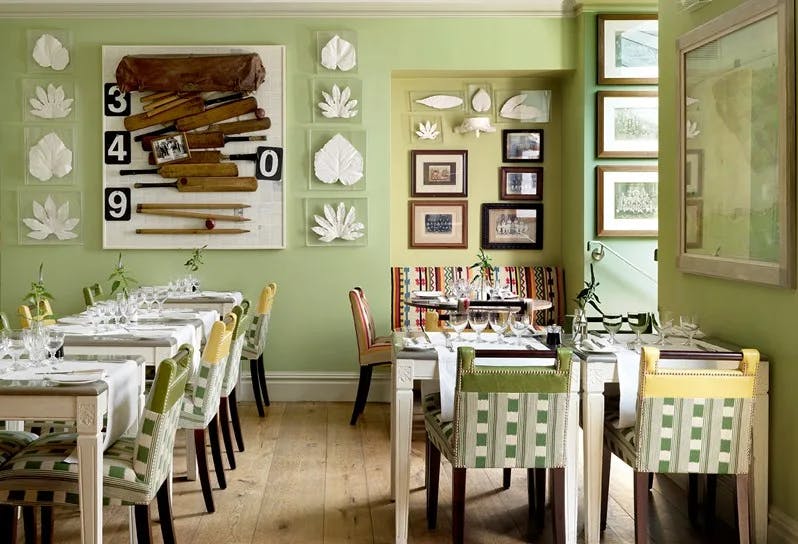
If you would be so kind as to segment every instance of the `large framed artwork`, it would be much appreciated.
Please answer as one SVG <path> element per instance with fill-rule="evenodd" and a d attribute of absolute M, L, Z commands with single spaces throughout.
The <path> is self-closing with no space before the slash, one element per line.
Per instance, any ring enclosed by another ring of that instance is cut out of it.
<path fill-rule="evenodd" d="M 483 203 L 481 210 L 481 247 L 485 249 L 543 249 L 543 205 L 539 203 Z"/>
<path fill-rule="evenodd" d="M 418 200 L 409 202 L 409 248 L 466 248 L 468 244 L 467 230 L 468 208 L 467 201 L 432 200 L 426 201 Z"/>
<path fill-rule="evenodd" d="M 655 158 L 658 154 L 658 97 L 656 91 L 598 91 L 597 96 L 597 158 Z"/>
<path fill-rule="evenodd" d="M 656 85 L 658 81 L 658 22 L 656 14 L 599 14 L 597 17 L 598 51 L 598 68 L 597 72 L 599 84 L 625 84 Z"/>
<path fill-rule="evenodd" d="M 795 288 L 796 241 L 795 176 L 795 84 L 794 2 L 790 0 L 750 0 L 678 38 L 679 112 L 679 244 L 676 266 L 684 272 L 790 288 Z"/>
<path fill-rule="evenodd" d="M 411 196 L 426 197 L 442 197 L 467 196 L 467 150 L 411 150 Z"/>
<path fill-rule="evenodd" d="M 631 237 L 658 236 L 658 181 L 657 166 L 600 166 L 596 168 L 597 236 Z"/>

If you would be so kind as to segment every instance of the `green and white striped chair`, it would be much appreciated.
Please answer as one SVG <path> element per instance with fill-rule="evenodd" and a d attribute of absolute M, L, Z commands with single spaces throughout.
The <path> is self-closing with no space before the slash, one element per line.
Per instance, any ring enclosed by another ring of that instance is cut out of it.
<path fill-rule="evenodd" d="M 184 345 L 174 359 L 166 359 L 159 365 L 134 437 L 122 437 L 103 453 L 103 505 L 134 505 L 138 542 L 143 543 L 152 541 L 149 513 L 149 503 L 157 496 L 161 527 L 164 542 L 175 542 L 170 500 L 166 482 L 170 471 L 175 435 L 191 359 L 192 347 Z M 47 526 L 45 542 L 52 534 L 52 505 L 79 505 L 78 464 L 63 461 L 77 447 L 77 433 L 50 434 L 33 442 L 0 468 L 0 502 L 4 504 L 43 507 L 43 525 Z M 6 518 L 3 527 L 10 522 Z"/>
<path fill-rule="evenodd" d="M 104 292 L 101 285 L 99 283 L 95 283 L 91 285 L 83 288 L 82 293 L 83 293 L 84 301 L 87 307 L 94 305 L 97 300 L 104 295 Z"/>
<path fill-rule="evenodd" d="M 551 469 L 555 543 L 562 544 L 565 538 L 565 516 L 564 505 L 566 449 L 568 413 L 576 394 L 571 392 L 571 350 L 564 348 L 553 351 L 537 351 L 513 352 L 494 350 L 475 350 L 470 347 L 459 347 L 453 421 L 443 421 L 441 417 L 440 393 L 426 395 L 424 410 L 427 439 L 427 517 L 430 530 L 436 526 L 438 485 L 441 452 L 452 464 L 453 493 L 452 538 L 454 543 L 464 543 L 465 488 L 467 468 L 528 468 L 528 483 L 533 482 L 536 469 Z M 476 357 L 494 357 L 528 359 L 552 358 L 554 366 L 475 366 Z M 530 522 L 533 507 L 530 503 Z"/>
<path fill-rule="evenodd" d="M 264 362 L 263 355 L 265 347 L 272 308 L 278 284 L 272 282 L 264 286 L 261 292 L 255 314 L 245 334 L 245 340 L 241 357 L 250 360 L 250 371 L 252 386 L 258 412 L 260 417 L 265 417 L 264 406 L 269 406 L 270 402 L 266 383 Z"/>
<path fill-rule="evenodd" d="M 617 421 L 608 418 L 604 431 L 604 470 L 602 490 L 602 527 L 606 517 L 611 452 L 634 468 L 634 497 L 635 543 L 641 544 L 647 541 L 649 473 L 730 474 L 736 475 L 737 509 L 740 543 L 748 543 L 750 530 L 748 496 L 752 422 L 754 406 L 755 378 L 760 356 L 756 349 L 745 349 L 740 353 L 721 353 L 662 351 L 652 347 L 643 347 L 641 355 L 641 376 L 638 393 L 638 418 L 633 428 L 617 428 Z M 738 369 L 720 370 L 715 368 L 695 369 L 658 368 L 660 359 L 740 360 Z M 697 491 L 691 491 L 692 502 Z"/>
<path fill-rule="evenodd" d="M 205 439 L 207 429 L 209 437 L 217 480 L 221 489 L 225 489 L 226 485 L 219 441 L 218 426 L 218 412 L 222 383 L 229 354 L 232 335 L 237 322 L 236 314 L 231 312 L 226 315 L 223 321 L 215 322 L 203 351 L 198 370 L 191 378 L 184 397 L 179 423 L 181 429 L 193 430 L 197 467 L 207 512 L 215 512 L 208 469 Z"/>
<path fill-rule="evenodd" d="M 219 417 L 221 429 L 229 464 L 232 469 L 236 468 L 235 458 L 230 431 L 231 423 L 239 451 L 244 452 L 244 444 L 237 407 L 236 389 L 240 371 L 240 361 L 245 337 L 243 332 L 246 328 L 246 315 L 250 305 L 248 300 L 243 300 L 240 306 L 236 306 L 231 310 L 236 314 L 237 318 L 231 341 L 231 346 L 221 388 L 221 395 L 219 407 Z"/>
<path fill-rule="evenodd" d="M 37 438 L 36 434 L 23 431 L 8 431 L 2 430 L 0 433 L 0 467 L 8 461 L 14 456 Z M 0 505 L 0 538 L 8 537 L 6 540 L 10 542 L 16 542 L 17 535 L 16 532 L 17 527 L 16 518 L 16 506 L 5 505 Z M 25 513 L 25 524 L 29 531 L 35 531 L 35 521 L 32 510 L 26 508 Z"/>

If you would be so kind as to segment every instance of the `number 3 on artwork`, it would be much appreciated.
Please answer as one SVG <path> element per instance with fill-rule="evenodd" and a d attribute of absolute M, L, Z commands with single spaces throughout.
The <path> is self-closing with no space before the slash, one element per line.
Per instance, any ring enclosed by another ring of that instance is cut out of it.
<path fill-rule="evenodd" d="M 104 114 L 107 116 L 126 116 L 130 115 L 131 108 L 130 101 L 130 92 L 122 93 L 116 83 L 104 83 Z"/>

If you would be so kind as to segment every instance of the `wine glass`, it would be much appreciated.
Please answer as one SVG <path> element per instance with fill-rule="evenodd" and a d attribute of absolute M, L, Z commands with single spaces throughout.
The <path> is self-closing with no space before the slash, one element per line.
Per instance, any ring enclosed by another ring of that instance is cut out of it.
<path fill-rule="evenodd" d="M 694 314 L 684 314 L 680 316 L 680 325 L 687 337 L 687 341 L 683 343 L 683 345 L 694 346 L 694 336 L 698 330 L 699 324 L 698 315 Z"/>
<path fill-rule="evenodd" d="M 453 312 L 449 314 L 449 322 L 450 326 L 454 329 L 457 334 L 456 339 L 458 341 L 462 341 L 462 332 L 466 327 L 468 323 L 468 314 L 464 312 Z"/>
<path fill-rule="evenodd" d="M 611 345 L 616 343 L 615 336 L 622 326 L 623 318 L 621 314 L 604 314 L 602 317 L 602 325 L 604 329 L 609 335 L 609 341 Z"/>
<path fill-rule="evenodd" d="M 489 312 L 489 323 L 490 327 L 497 335 L 497 343 L 501 344 L 506 343 L 504 339 L 504 335 L 509 325 L 509 311 L 503 310 L 501 311 L 495 311 Z"/>
<path fill-rule="evenodd" d="M 5 330 L 0 328 L 0 359 L 4 358 L 8 352 L 9 340 Z"/>
<path fill-rule="evenodd" d="M 56 354 L 63 345 L 65 336 L 64 332 L 51 326 L 47 332 L 46 348 L 49 354 L 49 358 L 48 361 L 51 366 L 56 364 L 57 361 Z"/>
<path fill-rule="evenodd" d="M 627 345 L 632 349 L 638 351 L 642 344 L 641 334 L 649 327 L 649 313 L 645 312 L 638 313 L 627 313 L 627 320 L 631 329 L 637 335 L 634 341 Z"/>
<path fill-rule="evenodd" d="M 17 370 L 21 368 L 18 363 L 19 358 L 26 350 L 23 334 L 23 330 L 17 329 L 11 329 L 6 332 L 8 342 L 6 350 L 12 359 L 12 363 L 11 370 Z"/>
<path fill-rule="evenodd" d="M 662 310 L 659 313 L 659 320 L 652 318 L 652 322 L 653 326 L 659 335 L 656 345 L 665 345 L 667 335 L 672 329 L 674 325 L 674 319 L 672 311 Z"/>
<path fill-rule="evenodd" d="M 156 290 L 155 295 L 155 301 L 158 305 L 158 311 L 159 315 L 163 315 L 163 305 L 169 297 L 169 293 L 168 289 L 161 288 Z"/>
<path fill-rule="evenodd" d="M 522 312 L 511 312 L 509 318 L 509 323 L 511 332 L 515 336 L 517 345 L 521 343 L 521 336 L 528 330 L 530 323 L 529 314 Z"/>
<path fill-rule="evenodd" d="M 480 309 L 470 309 L 468 315 L 468 320 L 471 327 L 476 333 L 476 341 L 478 344 L 481 340 L 481 333 L 488 325 L 489 318 L 488 316 L 488 312 Z"/>
<path fill-rule="evenodd" d="M 151 313 L 153 304 L 156 302 L 156 294 L 154 288 L 150 287 L 144 287 L 142 293 L 143 297 L 143 301 L 147 306 L 147 311 Z"/>

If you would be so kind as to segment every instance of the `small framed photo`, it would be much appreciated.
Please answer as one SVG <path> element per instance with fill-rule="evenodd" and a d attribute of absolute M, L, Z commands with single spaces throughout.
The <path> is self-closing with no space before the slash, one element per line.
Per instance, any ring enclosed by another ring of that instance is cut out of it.
<path fill-rule="evenodd" d="M 598 84 L 627 84 L 658 85 L 658 22 L 656 14 L 599 14 L 597 18 L 598 27 L 597 31 L 598 37 L 597 51 L 598 55 Z"/>
<path fill-rule="evenodd" d="M 411 150 L 411 171 L 412 175 L 411 196 L 418 197 L 444 197 L 467 196 L 467 150 Z"/>
<path fill-rule="evenodd" d="M 503 162 L 543 162 L 543 130 L 539 129 L 504 129 L 502 133 L 503 148 L 502 153 Z"/>
<path fill-rule="evenodd" d="M 703 150 L 697 149 L 686 150 L 685 157 L 684 173 L 685 193 L 685 197 L 697 197 L 702 195 L 704 159 L 703 154 Z"/>
<path fill-rule="evenodd" d="M 467 201 L 419 201 L 409 202 L 409 222 L 410 226 L 409 243 L 409 248 L 466 248 L 468 244 L 467 231 Z"/>
<path fill-rule="evenodd" d="M 658 154 L 658 96 L 656 91 L 599 91 L 597 95 L 597 157 L 602 158 L 656 158 Z"/>
<path fill-rule="evenodd" d="M 500 167 L 500 200 L 542 200 L 543 190 L 543 167 L 519 166 L 521 167 Z"/>
<path fill-rule="evenodd" d="M 529 204 L 522 204 L 484 203 L 481 209 L 481 247 L 488 249 L 543 249 L 543 205 L 539 203 Z"/>
<path fill-rule="evenodd" d="M 174 162 L 190 158 L 190 150 L 184 133 L 162 136 L 151 140 L 153 157 L 157 165 Z"/>
<path fill-rule="evenodd" d="M 703 200 L 694 198 L 685 200 L 685 230 L 684 235 L 686 248 L 695 249 L 703 247 L 702 236 L 703 214 Z"/>
<path fill-rule="evenodd" d="M 597 236 L 655 237 L 658 233 L 658 179 L 657 166 L 600 166 L 596 168 L 597 184 Z"/>

